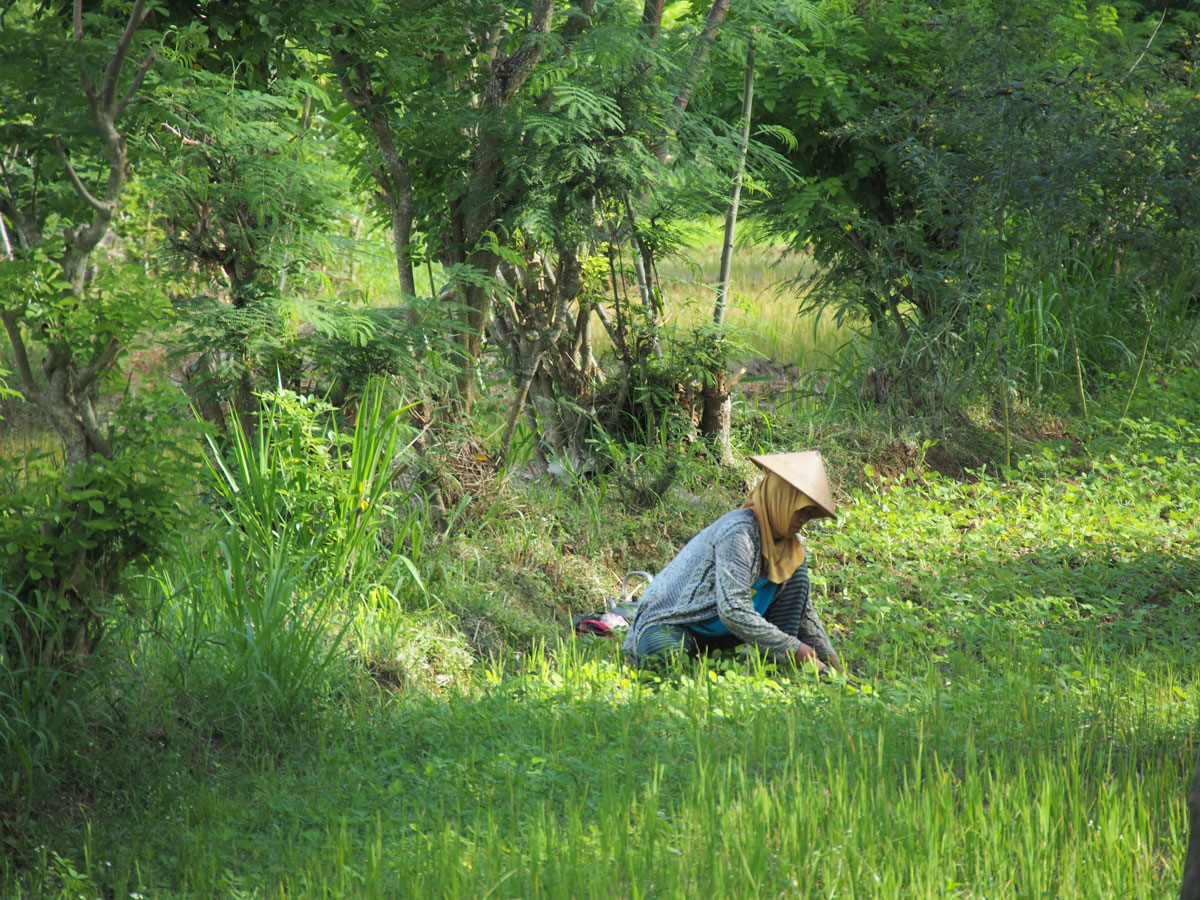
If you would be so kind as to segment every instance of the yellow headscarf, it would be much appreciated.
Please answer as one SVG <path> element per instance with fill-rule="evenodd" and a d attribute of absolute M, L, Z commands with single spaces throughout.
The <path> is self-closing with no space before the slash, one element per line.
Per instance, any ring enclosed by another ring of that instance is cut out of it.
<path fill-rule="evenodd" d="M 766 578 L 777 585 L 785 582 L 805 560 L 804 545 L 789 529 L 793 516 L 798 510 L 815 505 L 813 500 L 773 472 L 769 472 L 754 486 L 744 507 L 753 511 L 761 533 Z"/>

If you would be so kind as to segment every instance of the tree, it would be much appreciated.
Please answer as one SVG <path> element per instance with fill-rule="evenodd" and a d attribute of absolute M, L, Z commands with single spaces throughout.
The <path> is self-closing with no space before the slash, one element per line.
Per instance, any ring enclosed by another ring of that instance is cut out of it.
<path fill-rule="evenodd" d="M 366 161 L 390 215 L 402 293 L 415 295 L 411 253 L 414 215 L 414 167 L 419 168 L 446 227 L 437 228 L 443 264 L 457 272 L 468 267 L 480 276 L 458 281 L 455 302 L 462 311 L 455 336 L 468 364 L 459 382 L 464 403 L 470 407 L 476 378 L 474 365 L 480 353 L 491 302 L 491 284 L 500 258 L 495 238 L 487 241 L 503 211 L 505 189 L 502 137 L 508 127 L 507 108 L 525 84 L 546 48 L 554 13 L 553 0 L 536 0 L 522 29 L 517 13 L 488 4 L 411 4 L 423 7 L 419 16 L 406 7 L 388 13 L 372 4 L 329 10 L 325 33 L 314 38 L 324 43 L 344 93 L 375 149 L 375 159 Z M 444 164 L 452 147 L 462 154 L 458 166 Z M 510 36 L 522 31 L 519 43 Z"/>
<path fill-rule="evenodd" d="M 646 215 L 652 185 L 689 124 L 689 102 L 730 4 L 720 0 L 694 21 L 686 16 L 664 28 L 664 3 L 647 2 L 641 14 L 621 4 L 579 3 L 560 16 L 553 3 L 537 1 L 520 10 L 485 4 L 424 3 L 416 9 L 385 10 L 370 4 L 329 9 L 320 34 L 345 94 L 374 150 L 368 164 L 392 223 L 402 284 L 412 285 L 411 237 L 418 229 L 437 252 L 451 282 L 443 298 L 461 311 L 455 334 L 468 365 L 459 383 L 467 407 L 477 377 L 474 368 L 489 329 L 498 345 L 508 350 L 517 394 L 501 444 L 507 444 L 530 396 L 545 431 L 550 434 L 558 397 L 574 402 L 577 386 L 588 384 L 586 331 L 597 292 L 586 312 L 580 308 L 583 266 L 603 246 L 631 245 L 643 305 L 656 305 L 647 270 L 651 240 L 634 217 Z"/>
<path fill-rule="evenodd" d="M 728 303 L 737 219 L 746 165 L 753 105 L 755 54 L 755 40 L 752 33 L 747 45 L 739 137 L 740 145 L 725 218 L 724 235 L 713 315 L 713 324 L 717 330 L 723 326 Z M 731 417 L 730 387 L 726 361 L 723 352 L 707 371 L 702 392 L 703 405 L 700 430 L 716 443 L 718 457 L 724 461 L 731 457 L 730 437 Z"/>
<path fill-rule="evenodd" d="M 1196 178 L 1187 174 L 1193 103 L 1184 106 L 1161 17 L 1069 2 L 1053 8 L 1023 3 L 956 6 L 864 4 L 853 15 L 833 3 L 820 5 L 828 33 L 800 21 L 793 32 L 817 51 L 790 63 L 760 91 L 765 121 L 793 131 L 799 144 L 789 156 L 807 183 L 801 192 L 763 194 L 753 211 L 798 251 L 811 245 L 826 277 L 811 297 L 866 325 L 874 336 L 882 400 L 900 386 L 910 399 L 923 402 L 931 391 L 946 400 L 967 389 L 1031 395 L 1064 384 L 1074 386 L 1082 404 L 1089 373 L 1130 366 L 1139 354 L 1123 338 L 1165 326 L 1183 295 L 1175 275 L 1193 240 L 1183 209 L 1193 207 Z"/>
<path fill-rule="evenodd" d="M 182 340 L 186 350 L 199 353 L 188 390 L 220 425 L 223 417 L 215 403 L 226 399 L 248 434 L 261 378 L 293 380 L 302 364 L 289 320 L 303 314 L 302 305 L 285 301 L 285 291 L 298 285 L 309 270 L 330 255 L 328 237 L 349 183 L 334 160 L 321 151 L 322 136 L 312 122 L 314 99 L 319 108 L 325 98 L 312 82 L 275 79 L 270 92 L 239 86 L 235 77 L 201 71 L 187 72 L 159 91 L 154 110 L 160 117 L 156 135 L 148 140 L 156 158 L 146 174 L 147 190 L 154 193 L 168 260 L 184 271 L 192 267 L 204 278 L 197 295 L 179 299 L 185 319 Z"/>
<path fill-rule="evenodd" d="M 186 463 L 152 393 L 109 410 L 100 404 L 100 386 L 113 376 L 133 337 L 163 312 L 164 298 L 111 258 L 116 252 L 97 253 L 110 239 L 130 172 L 129 141 L 122 125 L 140 95 L 156 56 L 141 28 L 148 14 L 144 0 L 138 0 L 116 26 L 102 14 L 84 15 L 81 0 L 76 0 L 70 24 L 48 7 L 19 20 L 13 11 L 0 39 L 3 168 L 0 172 L 0 215 L 6 223 L 8 261 L 0 265 L 0 315 L 12 350 L 18 387 L 27 403 L 40 410 L 63 443 L 59 464 L 31 459 L 3 472 L 7 512 L 0 520 L 0 587 L 3 591 L 4 665 L 56 666 L 89 653 L 100 631 L 99 604 L 126 565 L 154 544 L 175 504 L 168 489 Z M 139 52 L 143 58 L 131 74 L 130 58 Z M 34 366 L 35 350 L 41 354 L 40 373 Z"/>
<path fill-rule="evenodd" d="M 148 51 L 135 74 L 123 85 L 122 77 L 138 31 L 147 15 L 144 0 L 136 2 L 98 77 L 88 64 L 97 45 L 85 41 L 81 0 L 75 0 L 73 32 L 68 44 L 54 35 L 58 22 L 53 16 L 42 16 L 38 31 L 6 34 L 7 96 L 7 158 L 0 195 L 0 214 L 6 217 L 18 244 L 8 252 L 22 271 L 16 278 L 30 280 L 11 294 L 0 314 L 13 351 L 20 387 L 27 400 L 41 409 L 64 442 L 68 466 L 78 464 L 95 454 L 112 457 L 111 441 L 98 420 L 95 406 L 97 384 L 115 362 L 122 346 L 119 334 L 96 333 L 89 346 L 71 340 L 68 323 L 85 303 L 93 253 L 110 230 L 125 185 L 129 163 L 127 139 L 117 124 L 137 95 L 155 54 Z M 92 135 L 78 135 L 70 121 L 72 92 L 64 83 L 69 71 L 79 77 Z M 44 379 L 35 378 L 28 351 L 26 330 L 39 313 L 46 314 L 39 326 L 47 344 L 42 366 Z M 29 59 L 43 57 L 56 50 L 80 66 L 50 67 L 47 86 L 28 81 Z M 98 139 L 104 160 L 100 167 L 103 187 L 95 192 L 84 181 L 91 172 L 80 160 L 87 158 L 86 138 Z M 55 108 L 60 99 L 68 101 L 68 109 Z M 72 147 L 71 137 L 85 138 Z"/>

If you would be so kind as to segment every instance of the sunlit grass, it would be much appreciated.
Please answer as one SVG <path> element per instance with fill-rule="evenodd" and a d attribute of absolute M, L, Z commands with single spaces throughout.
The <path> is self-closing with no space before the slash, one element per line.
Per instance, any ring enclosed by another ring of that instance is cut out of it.
<path fill-rule="evenodd" d="M 815 262 L 806 255 L 787 252 L 783 247 L 760 243 L 750 238 L 739 237 L 731 264 L 730 291 L 725 320 L 737 342 L 745 347 L 737 363 L 757 355 L 783 365 L 796 365 L 807 368 L 825 365 L 836 358 L 854 333 L 847 323 L 836 324 L 832 314 L 799 313 L 806 281 L 814 272 Z M 723 221 L 715 218 L 694 222 L 680 234 L 682 243 L 672 255 L 658 261 L 653 278 L 664 299 L 665 326 L 685 330 L 712 323 L 723 238 Z M 606 351 L 612 345 L 598 319 L 593 316 L 592 331 L 597 351 Z M 637 296 L 637 286 L 631 282 L 622 286 L 626 295 Z"/>
<path fill-rule="evenodd" d="M 726 321 L 752 351 L 780 364 L 815 365 L 827 362 L 850 337 L 850 330 L 836 325 L 831 317 L 799 312 L 803 279 L 810 274 L 814 264 L 810 258 L 786 254 L 779 248 L 748 245 L 736 247 L 731 269 L 731 291 Z M 685 329 L 712 321 L 721 250 L 720 242 L 700 239 L 683 258 L 673 258 L 660 264 L 659 273 L 669 322 Z"/>
<path fill-rule="evenodd" d="M 0 420 L 0 460 L 4 460 L 22 472 L 25 466 L 31 464 L 49 468 L 60 467 L 65 464 L 65 452 L 61 439 L 38 417 L 22 416 L 7 420 Z"/>
<path fill-rule="evenodd" d="M 988 647 L 1003 657 L 1003 676 L 971 682 L 923 658 L 860 689 L 756 671 L 744 661 L 688 669 L 661 682 L 631 679 L 608 648 L 563 647 L 552 657 L 535 654 L 516 676 L 499 678 L 476 694 L 366 707 L 316 746 L 200 778 L 189 776 L 151 800 L 142 825 L 93 823 L 74 865 L 84 884 L 103 882 L 121 897 L 599 897 L 1162 897 L 1173 889 L 1185 832 L 1183 789 L 1193 750 L 1194 674 L 1151 659 L 1132 672 L 1095 657 L 1079 671 L 1085 692 L 1062 688 L 1060 672 L 1016 640 Z M 63 863 L 48 859 L 36 876 L 46 896 L 59 896 Z"/>
<path fill-rule="evenodd" d="M 871 475 L 832 528 L 810 536 L 819 607 L 857 681 L 848 684 L 775 671 L 740 653 L 654 677 L 623 668 L 615 643 L 574 641 L 478 666 L 473 680 L 433 694 L 363 690 L 265 745 L 230 746 L 169 720 L 157 745 L 134 751 L 142 766 L 130 790 L 81 807 L 79 819 L 38 839 L 44 848 L 20 875 L 27 896 L 259 897 L 750 898 L 1162 898 L 1176 895 L 1186 831 L 1185 791 L 1197 750 L 1197 595 L 1200 488 L 1190 476 L 1197 443 L 1195 377 L 1153 401 L 1175 412 L 1169 424 L 1131 420 L 1116 438 L 1094 438 L 1091 461 L 1048 450 L 1001 479 L 981 474 L 970 484 L 927 475 L 884 480 Z M 582 521 L 565 490 L 531 525 L 561 555 L 559 523 Z M 463 591 L 486 590 L 487 565 L 480 562 Z"/>
<path fill-rule="evenodd" d="M 22 458 L 31 454 L 62 454 L 61 441 L 52 433 L 41 427 L 3 423 L 0 432 L 0 456 L 8 458 Z"/>
<path fill-rule="evenodd" d="M 164 633 L 164 618 L 132 619 L 138 634 L 112 637 L 113 686 L 87 708 L 92 725 L 67 754 L 49 813 L 1 834 L 18 855 L 0 857 L 0 896 L 39 898 L 686 898 L 1163 898 L 1176 896 L 1186 828 L 1185 790 L 1197 753 L 1200 486 L 1193 474 L 1200 447 L 1200 376 L 1194 371 L 1148 382 L 1123 423 L 1095 423 L 1086 443 L 1049 444 L 1011 469 L 954 480 L 917 470 L 884 478 L 872 458 L 860 478 L 849 473 L 846 447 L 827 448 L 843 502 L 838 521 L 809 535 L 816 601 L 855 682 L 825 682 L 764 667 L 749 655 L 732 654 L 661 676 L 639 676 L 623 666 L 615 642 L 572 640 L 467 666 L 460 648 L 479 635 L 450 614 L 477 602 L 496 622 L 565 635 L 561 613 L 595 605 L 612 570 L 660 563 L 735 489 L 697 459 L 678 483 L 701 499 L 644 512 L 626 508 L 617 479 L 596 473 L 499 499 L 474 534 L 461 534 L 428 577 L 429 591 L 447 604 L 423 613 L 463 632 L 451 653 L 408 637 L 423 626 L 395 603 L 377 603 L 352 622 L 351 638 L 365 649 L 331 680 L 326 703 L 305 704 L 285 722 L 236 699 L 248 722 L 217 718 L 196 682 L 174 679 L 229 642 L 228 634 L 197 629 L 193 647 Z M 217 591 L 195 593 L 198 609 Z"/>

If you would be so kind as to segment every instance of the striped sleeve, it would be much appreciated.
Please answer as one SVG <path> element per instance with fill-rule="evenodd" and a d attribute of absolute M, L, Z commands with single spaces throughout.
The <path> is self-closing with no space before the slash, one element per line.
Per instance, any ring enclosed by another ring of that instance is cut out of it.
<path fill-rule="evenodd" d="M 792 656 L 800 646 L 800 640 L 787 634 L 765 619 L 752 605 L 752 590 L 754 557 L 757 549 L 743 530 L 731 534 L 716 546 L 715 561 L 716 598 L 718 616 L 731 632 L 746 642 L 762 649 L 776 660 Z"/>

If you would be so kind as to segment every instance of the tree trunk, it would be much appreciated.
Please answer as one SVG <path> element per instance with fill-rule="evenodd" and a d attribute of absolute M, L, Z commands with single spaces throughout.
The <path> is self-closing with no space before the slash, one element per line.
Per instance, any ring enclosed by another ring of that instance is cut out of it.
<path fill-rule="evenodd" d="M 664 133 L 657 149 L 656 154 L 660 162 L 666 159 L 668 148 L 667 138 L 675 132 L 689 104 L 694 85 L 705 65 L 711 48 L 717 37 L 721 25 L 729 9 L 731 0 L 714 0 L 706 19 L 705 23 L 687 66 L 681 86 L 675 97 L 671 108 L 667 110 Z"/>
<path fill-rule="evenodd" d="M 558 271 L 554 276 L 547 276 L 549 291 L 538 291 L 533 283 L 525 289 L 530 296 L 528 304 L 535 320 L 532 328 L 523 328 L 514 318 L 515 350 L 514 369 L 518 378 L 517 393 L 507 419 L 500 450 L 501 458 L 507 460 L 516 426 L 528 400 L 533 385 L 548 351 L 559 343 L 567 327 L 570 306 L 577 298 L 582 288 L 582 264 L 575 247 L 560 247 Z M 538 336 L 534 341 L 522 340 L 521 331 L 534 331 Z M 551 447 L 559 449 L 556 441 L 551 438 Z M 549 305 L 551 309 L 535 309 L 540 305 Z M 539 413 L 547 407 L 543 403 Z M 550 435 L 543 429 L 544 436 Z"/>
<path fill-rule="evenodd" d="M 116 129 L 117 119 L 134 98 L 154 57 L 152 53 L 143 61 L 124 95 L 117 95 L 118 85 L 134 36 L 146 16 L 145 0 L 137 0 L 126 26 L 107 63 L 101 85 L 85 80 L 84 91 L 88 99 L 92 124 L 103 143 L 109 164 L 103 192 L 98 197 L 85 185 L 60 141 L 54 148 L 70 186 L 92 214 L 91 222 L 66 231 L 66 247 L 61 263 L 64 279 L 70 286 L 69 292 L 82 304 L 91 254 L 110 228 L 126 178 L 127 152 L 125 136 Z M 25 312 L 20 308 L 0 309 L 0 315 L 14 353 L 18 378 L 27 401 L 40 408 L 63 440 L 68 467 L 78 464 L 97 454 L 111 459 L 113 449 L 98 421 L 95 409 L 98 381 L 116 360 L 121 345 L 116 338 L 93 348 L 87 360 L 77 359 L 73 347 L 64 341 L 50 342 L 42 361 L 45 388 L 34 379 L 21 326 Z M 75 0 L 76 40 L 81 40 L 81 0 Z M 16 212 L 16 197 L 5 204 L 11 214 Z M 34 235 L 22 243 L 40 243 L 40 235 Z"/>
<path fill-rule="evenodd" d="M 64 443 L 66 470 L 84 466 L 96 455 L 111 460 L 115 450 L 96 413 L 99 380 L 115 363 L 122 344 L 115 336 L 101 344 L 94 339 L 85 356 L 66 340 L 49 338 L 43 346 L 42 379 L 34 378 L 25 333 L 40 330 L 26 319 L 28 310 L 22 298 L 0 297 L 0 317 L 12 348 L 17 376 L 26 401 L 42 410 Z M 145 0 L 137 0 L 104 68 L 100 84 L 86 78 L 82 86 L 89 103 L 91 124 L 104 147 L 108 166 L 103 190 L 96 195 L 84 182 L 61 141 L 54 148 L 67 182 L 92 217 L 89 222 L 64 231 L 65 247 L 60 263 L 65 283 L 65 299 L 74 304 L 85 304 L 91 256 L 111 226 L 127 176 L 127 138 L 115 127 L 118 119 L 137 94 L 155 55 L 150 53 L 142 62 L 123 95 L 117 91 L 135 34 L 147 15 Z M 16 606 L 26 616 L 6 638 L 9 657 L 33 666 L 56 667 L 89 654 L 100 631 L 100 613 L 84 586 L 90 580 L 102 590 L 143 547 L 122 546 L 120 553 L 103 555 L 81 548 L 58 573 L 35 583 L 27 582 Z M 53 524 L 44 527 L 44 536 L 56 541 L 78 531 L 88 506 L 67 500 L 59 503 Z M 22 219 L 15 196 L 3 199 L 24 248 L 41 244 L 40 227 Z M 73 3 L 74 38 L 83 40 L 82 0 Z"/>
<path fill-rule="evenodd" d="M 413 187 L 407 161 L 395 144 L 383 98 L 377 95 L 371 84 L 370 73 L 364 64 L 351 68 L 348 53 L 340 51 L 334 54 L 333 60 L 344 95 L 350 105 L 362 118 L 375 142 L 379 154 L 380 166 L 370 165 L 373 177 L 391 214 L 395 259 L 402 298 L 406 299 L 415 296 L 415 281 L 410 247 L 412 238 L 413 206 Z"/>
<path fill-rule="evenodd" d="M 755 42 L 752 33 L 747 50 L 744 72 L 744 85 L 738 160 L 731 187 L 725 222 L 724 237 L 713 320 L 717 328 L 723 327 L 731 278 L 731 268 L 739 206 L 747 154 L 753 101 Z M 702 392 L 702 410 L 700 431 L 714 445 L 719 460 L 723 463 L 732 462 L 731 439 L 731 404 L 727 370 L 728 360 L 722 354 L 709 366 Z"/>
<path fill-rule="evenodd" d="M 731 418 L 731 404 L 728 373 L 724 364 L 719 364 L 710 370 L 702 388 L 702 413 L 700 425 L 700 432 L 709 438 L 721 463 L 726 464 L 732 461 L 732 455 L 730 434 Z"/>
<path fill-rule="evenodd" d="M 662 23 L 665 4 L 665 0 L 646 0 L 643 10 L 642 19 L 643 24 L 646 28 L 647 37 L 652 41 L 657 39 Z"/>
<path fill-rule="evenodd" d="M 484 119 L 479 128 L 479 141 L 475 151 L 471 177 L 458 207 L 461 212 L 461 247 L 472 266 L 489 279 L 496 275 L 500 257 L 484 244 L 487 234 L 495 230 L 503 210 L 501 191 L 505 165 L 503 129 L 498 127 L 505 108 L 524 85 L 543 54 L 548 41 L 554 12 L 554 0 L 535 0 L 526 33 L 520 45 L 511 54 L 498 56 L 482 100 Z M 459 406 L 467 413 L 473 408 L 478 362 L 490 313 L 493 291 L 484 285 L 470 284 L 461 289 L 467 310 L 457 338 L 467 360 L 457 381 Z"/>
<path fill-rule="evenodd" d="M 722 326 L 726 310 L 736 227 L 747 156 L 753 100 L 755 41 L 752 33 L 748 46 L 744 74 L 744 86 L 737 166 L 731 186 L 725 221 L 724 237 L 718 282 L 717 296 L 713 317 L 715 325 Z"/>

